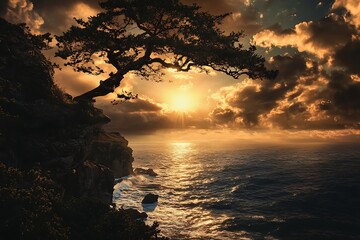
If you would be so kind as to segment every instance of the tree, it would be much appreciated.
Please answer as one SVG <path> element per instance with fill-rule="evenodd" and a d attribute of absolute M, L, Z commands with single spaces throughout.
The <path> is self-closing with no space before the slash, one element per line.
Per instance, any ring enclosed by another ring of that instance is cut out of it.
<path fill-rule="evenodd" d="M 57 36 L 58 46 L 57 56 L 67 60 L 66 65 L 72 66 L 75 71 L 97 75 L 105 72 L 96 64 L 95 58 L 102 58 L 116 69 L 115 72 L 111 72 L 106 80 L 100 82 L 99 86 L 75 98 L 79 100 L 90 100 L 98 96 L 105 96 L 119 86 L 121 81 L 127 73 L 132 72 L 144 78 L 159 81 L 164 74 L 163 69 L 172 68 L 182 72 L 187 72 L 194 68 L 207 72 L 211 69 L 222 72 L 236 79 L 245 74 L 254 79 L 272 78 L 276 77 L 276 71 L 267 70 L 264 65 L 265 59 L 255 53 L 256 49 L 253 45 L 248 49 L 244 49 L 238 39 L 244 36 L 242 32 L 233 32 L 227 35 L 218 28 L 222 21 L 228 14 L 215 16 L 201 11 L 200 7 L 195 4 L 190 6 L 182 4 L 179 0 L 107 0 L 99 4 L 105 10 L 87 20 L 75 19 L 79 26 L 73 26 L 61 36 Z"/>

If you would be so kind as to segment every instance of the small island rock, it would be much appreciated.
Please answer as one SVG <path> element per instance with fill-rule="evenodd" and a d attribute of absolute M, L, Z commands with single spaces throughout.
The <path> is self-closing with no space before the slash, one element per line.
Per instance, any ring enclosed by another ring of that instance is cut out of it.
<path fill-rule="evenodd" d="M 136 168 L 134 171 L 135 174 L 138 175 L 148 175 L 154 177 L 158 175 L 158 174 L 154 172 L 154 170 L 150 168 L 148 169 L 140 168 Z"/>
<path fill-rule="evenodd" d="M 158 195 L 154 194 L 150 194 L 152 193 L 145 195 L 144 199 L 142 200 L 142 204 L 152 204 L 157 202 L 158 200 Z"/>

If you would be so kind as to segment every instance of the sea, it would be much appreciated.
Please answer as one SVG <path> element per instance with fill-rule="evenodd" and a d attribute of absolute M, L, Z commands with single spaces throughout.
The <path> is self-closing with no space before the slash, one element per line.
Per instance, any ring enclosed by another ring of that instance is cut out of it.
<path fill-rule="evenodd" d="M 165 143 L 147 142 L 131 143 L 135 160 L 133 167 L 152 168 L 159 176 L 153 177 L 142 175 L 124 177 L 121 182 L 114 186 L 114 202 L 118 208 L 131 208 L 148 213 L 147 223 L 151 224 L 155 221 L 160 224 L 161 235 L 174 239 L 345 239 L 360 239 L 360 144 L 348 143 L 328 143 L 308 144 L 304 143 L 282 144 L 271 143 L 247 144 L 243 142 L 222 144 L 215 142 L 170 141 Z M 143 197 L 149 193 L 160 195 L 157 204 L 141 204 Z"/>

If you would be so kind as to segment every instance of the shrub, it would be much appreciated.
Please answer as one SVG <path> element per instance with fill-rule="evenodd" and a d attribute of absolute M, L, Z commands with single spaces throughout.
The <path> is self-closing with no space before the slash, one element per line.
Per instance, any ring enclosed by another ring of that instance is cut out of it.
<path fill-rule="evenodd" d="M 43 175 L 40 170 L 21 171 L 17 169 L 6 166 L 0 162 L 0 228 L 1 236 L 7 239 L 68 239 L 68 235 L 69 230 L 58 214 L 54 210 L 54 206 L 60 201 L 60 195 L 54 182 L 47 176 Z"/>
<path fill-rule="evenodd" d="M 151 226 L 146 225 L 141 219 L 137 219 L 141 214 L 134 210 L 117 210 L 113 207 L 93 199 L 75 198 L 65 201 L 61 198 L 61 188 L 46 174 L 40 170 L 32 169 L 27 171 L 9 167 L 0 162 L 0 236 L 4 239 L 13 239 L 20 240 L 35 239 L 40 240 L 44 239 L 65 240 L 69 239 L 84 240 L 94 240 L 98 239 L 105 240 L 109 239 L 134 240 L 141 240 L 160 239 L 156 236 L 160 232 L 156 222 Z"/>

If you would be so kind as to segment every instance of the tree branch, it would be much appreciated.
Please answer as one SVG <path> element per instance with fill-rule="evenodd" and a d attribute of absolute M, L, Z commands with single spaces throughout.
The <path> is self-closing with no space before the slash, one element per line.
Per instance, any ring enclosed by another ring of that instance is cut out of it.
<path fill-rule="evenodd" d="M 177 70 L 177 71 L 188 72 L 191 68 L 192 67 L 197 65 L 194 63 L 187 63 L 187 64 L 186 68 L 184 64 L 180 65 L 179 63 L 169 63 L 164 60 L 160 58 L 154 58 L 150 60 L 150 64 L 153 63 L 159 63 L 163 66 L 167 68 L 173 68 Z"/>
<path fill-rule="evenodd" d="M 114 92 L 115 88 L 119 86 L 122 79 L 123 79 L 123 75 L 119 74 L 114 74 L 107 79 L 100 82 L 99 86 L 85 93 L 74 98 L 75 101 L 89 101 L 96 97 L 100 96 L 104 96 L 110 93 Z"/>

